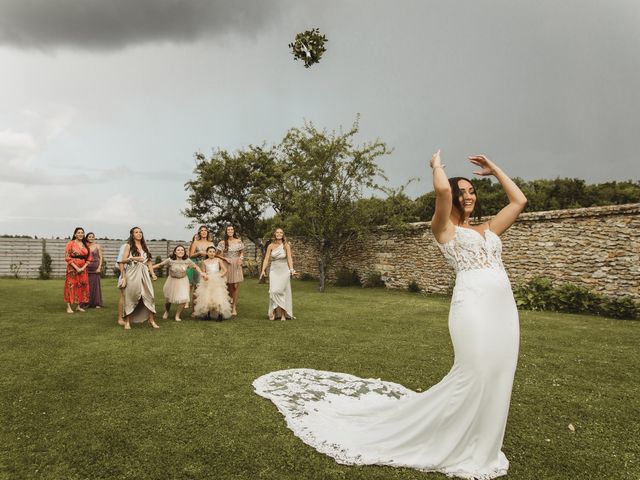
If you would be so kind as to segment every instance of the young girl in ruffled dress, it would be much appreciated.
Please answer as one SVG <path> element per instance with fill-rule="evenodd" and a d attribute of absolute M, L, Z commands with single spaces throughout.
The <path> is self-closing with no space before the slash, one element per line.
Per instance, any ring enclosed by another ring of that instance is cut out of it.
<path fill-rule="evenodd" d="M 206 249 L 207 257 L 203 262 L 203 266 L 206 274 L 203 281 L 199 283 L 194 296 L 195 298 L 194 315 L 209 318 L 215 317 L 219 321 L 230 318 L 232 314 L 231 305 L 231 300 L 228 293 L 226 279 L 227 270 L 224 260 L 219 257 L 215 247 L 211 246 Z"/>
<path fill-rule="evenodd" d="M 187 274 L 187 268 L 193 268 L 203 275 L 203 273 L 199 266 L 192 261 L 188 256 L 184 246 L 178 245 L 174 249 L 172 254 L 165 260 L 151 267 L 155 269 L 168 265 L 168 278 L 163 288 L 163 292 L 165 297 L 165 311 L 163 315 L 163 319 L 167 319 L 169 315 L 172 304 L 176 304 L 177 308 L 175 318 L 176 321 L 181 321 L 180 315 L 189 302 L 190 286 Z"/>

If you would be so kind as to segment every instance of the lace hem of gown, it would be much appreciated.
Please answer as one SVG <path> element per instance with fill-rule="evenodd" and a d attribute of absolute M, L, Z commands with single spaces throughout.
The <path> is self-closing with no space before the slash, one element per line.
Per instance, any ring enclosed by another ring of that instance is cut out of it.
<path fill-rule="evenodd" d="M 407 464 L 386 459 L 368 457 L 364 460 L 363 455 L 344 446 L 329 442 L 318 437 L 314 432 L 318 428 L 308 419 L 317 415 L 322 423 L 322 411 L 334 401 L 344 403 L 345 398 L 357 402 L 356 410 L 366 409 L 368 405 L 380 404 L 381 400 L 392 401 L 407 396 L 414 396 L 420 394 L 398 384 L 377 379 L 365 379 L 349 374 L 301 368 L 271 372 L 256 379 L 253 383 L 256 394 L 272 401 L 285 418 L 287 426 L 298 438 L 321 453 L 330 456 L 338 463 L 346 465 L 379 465 L 409 468 L 425 472 L 438 472 L 448 476 L 471 480 L 490 480 L 507 474 L 509 460 L 500 452 L 501 463 L 499 467 L 477 471 L 469 471 L 458 468 L 444 468 L 440 466 Z"/>

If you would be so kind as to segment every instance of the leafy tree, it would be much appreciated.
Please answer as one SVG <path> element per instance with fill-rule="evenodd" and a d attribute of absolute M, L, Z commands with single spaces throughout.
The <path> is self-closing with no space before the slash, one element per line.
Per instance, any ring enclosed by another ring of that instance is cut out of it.
<path fill-rule="evenodd" d="M 420 217 L 415 201 L 408 197 L 404 192 L 404 186 L 397 190 L 380 187 L 388 197 L 382 198 L 372 196 L 368 198 L 359 199 L 357 203 L 360 210 L 360 215 L 363 220 L 372 225 L 391 225 L 397 228 L 403 228 L 408 223 L 420 221 Z"/>
<path fill-rule="evenodd" d="M 362 211 L 357 201 L 361 199 L 365 189 L 375 190 L 380 188 L 376 182 L 376 178 L 386 179 L 383 172 L 376 164 L 376 158 L 391 152 L 385 144 L 378 140 L 362 145 L 354 145 L 354 140 L 359 128 L 357 119 L 347 132 L 319 130 L 311 123 L 307 123 L 301 128 L 294 128 L 288 131 L 278 148 L 280 176 L 273 186 L 272 201 L 278 218 L 290 233 L 303 237 L 315 247 L 318 253 L 319 289 L 324 290 L 328 270 L 350 242 L 365 234 L 370 225 L 368 219 L 362 217 Z"/>
<path fill-rule="evenodd" d="M 247 149 L 230 153 L 225 150 L 217 150 L 208 160 L 203 153 L 195 153 L 196 165 L 194 171 L 195 178 L 185 184 L 185 190 L 189 192 L 187 207 L 183 212 L 185 216 L 192 219 L 191 226 L 201 223 L 222 230 L 227 223 L 233 223 L 239 232 L 255 243 L 260 239 L 264 226 L 263 216 L 270 205 L 269 193 L 272 184 L 277 175 L 272 149 L 250 145 Z"/>
<path fill-rule="evenodd" d="M 528 200 L 527 211 L 541 211 L 633 203 L 640 202 L 640 182 L 625 181 L 621 182 L 608 182 L 600 184 L 588 184 L 582 179 L 568 178 L 542 179 L 527 181 L 520 178 L 514 178 L 515 183 L 521 188 Z M 507 202 L 507 198 L 499 184 L 487 178 L 473 179 L 478 192 L 483 215 L 495 215 Z M 435 199 L 433 192 L 429 192 L 419 197 L 414 200 L 414 211 L 421 221 L 430 221 L 434 211 Z"/>

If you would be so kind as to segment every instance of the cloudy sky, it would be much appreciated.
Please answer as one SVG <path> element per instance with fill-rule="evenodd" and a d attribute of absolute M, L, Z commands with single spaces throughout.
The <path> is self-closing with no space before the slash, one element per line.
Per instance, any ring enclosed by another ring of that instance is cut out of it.
<path fill-rule="evenodd" d="M 185 206 L 184 183 L 192 177 L 194 151 L 209 153 L 215 148 L 236 149 L 251 144 L 279 142 L 288 128 L 301 125 L 304 118 L 329 129 L 350 125 L 361 114 L 360 142 L 380 138 L 395 149 L 382 163 L 394 187 L 420 176 L 407 192 L 414 197 L 430 190 L 430 176 L 425 166 L 433 151 L 441 147 L 449 174 L 471 174 L 464 157 L 483 152 L 512 175 L 526 178 L 580 177 L 592 182 L 640 178 L 640 3 L 636 0 L 540 0 L 533 2 L 506 0 L 347 0 L 337 1 L 269 0 L 0 0 L 0 233 L 68 237 L 77 224 L 111 238 L 125 237 L 131 225 L 142 225 L 148 238 L 189 239 L 188 220 L 179 213 Z M 330 39 L 322 62 L 308 70 L 292 59 L 287 46 L 296 33 L 316 26 Z"/>

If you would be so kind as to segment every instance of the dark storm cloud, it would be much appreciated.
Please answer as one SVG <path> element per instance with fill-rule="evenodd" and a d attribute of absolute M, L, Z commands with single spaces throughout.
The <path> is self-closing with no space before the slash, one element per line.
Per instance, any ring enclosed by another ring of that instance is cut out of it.
<path fill-rule="evenodd" d="M 131 45 L 156 42 L 190 42 L 203 37 L 235 32 L 251 36 L 282 16 L 286 11 L 284 2 L 278 0 L 42 0 L 0 0 L 0 45 L 45 50 L 64 48 L 91 50 L 117 50 Z"/>

